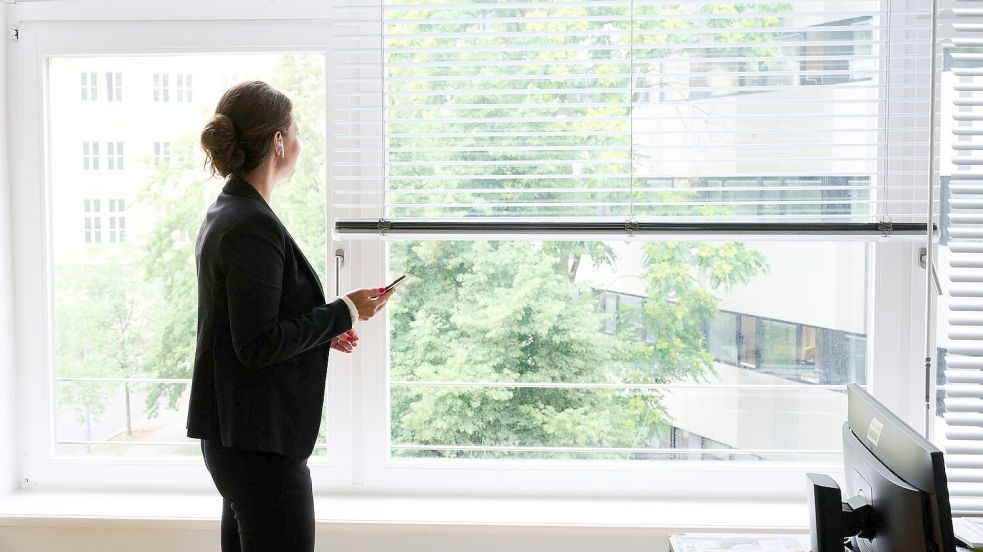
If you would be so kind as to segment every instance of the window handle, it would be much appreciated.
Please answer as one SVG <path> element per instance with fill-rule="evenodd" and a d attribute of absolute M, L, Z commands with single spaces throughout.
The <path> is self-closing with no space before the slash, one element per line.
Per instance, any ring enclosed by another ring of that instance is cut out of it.
<path fill-rule="evenodd" d="M 334 280 L 335 292 L 335 296 L 340 297 L 340 276 L 341 270 L 344 266 L 345 258 L 345 253 L 343 249 L 340 248 L 335 251 L 334 261 L 335 261 L 335 276 Z"/>

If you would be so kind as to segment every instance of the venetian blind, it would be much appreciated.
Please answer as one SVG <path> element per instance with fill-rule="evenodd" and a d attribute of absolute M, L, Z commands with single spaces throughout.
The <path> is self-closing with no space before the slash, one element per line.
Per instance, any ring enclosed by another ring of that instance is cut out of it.
<path fill-rule="evenodd" d="M 983 146 L 983 2 L 950 1 L 940 20 L 940 32 L 943 57 L 939 81 L 941 96 L 940 170 L 942 187 L 941 240 L 939 255 L 943 290 L 939 340 L 941 351 L 944 398 L 939 409 L 944 418 L 944 447 L 952 510 L 964 513 L 983 511 L 983 174 L 981 152 Z"/>
<path fill-rule="evenodd" d="M 930 10 L 890 11 L 887 1 L 830 2 L 801 0 L 750 3 L 689 0 L 674 2 L 636 0 L 463 2 L 368 2 L 339 7 L 330 75 L 332 217 L 342 232 L 358 233 L 356 220 L 386 228 L 404 221 L 451 222 L 458 231 L 491 220 L 584 224 L 599 222 L 766 223 L 925 223 Z"/>

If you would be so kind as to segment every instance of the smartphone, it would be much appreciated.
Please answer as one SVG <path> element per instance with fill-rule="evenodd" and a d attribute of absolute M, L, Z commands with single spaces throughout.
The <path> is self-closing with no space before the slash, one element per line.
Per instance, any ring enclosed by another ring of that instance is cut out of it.
<path fill-rule="evenodd" d="M 407 274 L 403 274 L 398 277 L 392 282 L 385 287 L 384 293 L 388 293 L 389 291 L 398 287 L 405 282 L 408 276 Z"/>

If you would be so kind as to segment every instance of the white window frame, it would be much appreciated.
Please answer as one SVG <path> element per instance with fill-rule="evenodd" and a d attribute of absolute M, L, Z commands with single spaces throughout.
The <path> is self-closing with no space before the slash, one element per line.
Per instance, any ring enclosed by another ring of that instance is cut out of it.
<path fill-rule="evenodd" d="M 53 457 L 53 428 L 51 322 L 51 234 L 47 138 L 51 123 L 46 119 L 45 60 L 50 56 L 228 53 L 297 51 L 330 53 L 330 5 L 307 3 L 222 0 L 206 4 L 180 0 L 164 7 L 118 0 L 105 0 L 103 10 L 61 1 L 13 6 L 15 19 L 43 21 L 44 25 L 21 25 L 21 40 L 11 48 L 11 76 L 20 85 L 11 91 L 11 129 L 20 139 L 11 143 L 15 305 L 18 386 L 17 411 L 20 431 L 17 444 L 22 486 L 125 488 L 214 488 L 200 459 Z M 329 460 L 310 462 L 316 490 L 510 493 L 514 494 L 720 497 L 801 499 L 805 471 L 843 472 L 837 464 L 810 465 L 760 462 L 749 465 L 710 463 L 637 463 L 557 461 L 477 461 L 389 459 L 386 317 L 380 316 L 360 326 L 363 346 L 352 356 L 332 354 L 329 370 Z M 917 428 L 923 391 L 924 273 L 917 265 L 918 242 L 893 238 L 873 244 L 867 279 L 874 292 L 868 294 L 868 372 L 875 394 Z M 328 241 L 328 255 L 341 248 L 346 252 L 345 268 L 340 271 L 339 289 L 378 285 L 387 275 L 384 241 L 340 241 L 333 234 Z M 207 26 L 208 32 L 187 33 L 187 26 Z M 875 370 L 874 365 L 900 366 L 899 371 Z M 335 288 L 333 271 L 329 271 L 327 291 Z M 334 226 L 330 203 L 325 197 L 329 224 Z"/>

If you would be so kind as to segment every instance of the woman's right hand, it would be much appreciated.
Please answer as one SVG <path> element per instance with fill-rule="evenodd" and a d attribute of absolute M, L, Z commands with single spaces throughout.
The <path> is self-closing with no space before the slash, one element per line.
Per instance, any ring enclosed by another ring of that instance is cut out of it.
<path fill-rule="evenodd" d="M 352 301 L 358 312 L 360 320 L 370 320 L 378 311 L 382 309 L 395 291 L 394 288 L 385 293 L 385 288 L 364 288 L 349 292 L 346 296 Z"/>

